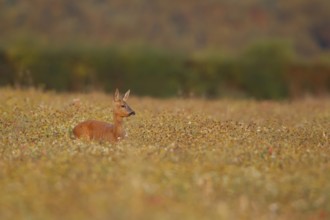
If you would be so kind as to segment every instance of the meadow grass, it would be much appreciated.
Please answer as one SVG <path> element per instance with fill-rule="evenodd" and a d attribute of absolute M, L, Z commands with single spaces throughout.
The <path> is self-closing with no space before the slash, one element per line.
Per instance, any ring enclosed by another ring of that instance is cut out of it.
<path fill-rule="evenodd" d="M 74 139 L 70 130 L 78 123 L 86 119 L 96 119 L 112 122 L 112 96 L 99 93 L 83 94 L 61 94 L 32 90 L 17 90 L 1 88 L 0 96 L 0 219 L 325 219 L 330 218 L 330 99 L 311 99 L 281 102 L 244 100 L 232 100 L 172 99 L 162 100 L 132 96 L 128 102 L 138 115 L 126 119 L 125 124 L 129 137 L 117 144 L 97 142 L 86 142 Z"/>

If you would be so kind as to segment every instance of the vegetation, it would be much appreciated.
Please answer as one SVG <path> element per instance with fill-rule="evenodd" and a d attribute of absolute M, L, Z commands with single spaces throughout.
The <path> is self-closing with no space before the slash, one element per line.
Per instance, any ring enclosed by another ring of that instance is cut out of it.
<path fill-rule="evenodd" d="M 150 95 L 158 97 L 166 97 L 178 95 L 215 98 L 220 97 L 253 97 L 259 99 L 279 99 L 303 97 L 307 95 L 326 96 L 330 93 L 330 70 L 329 57 L 330 40 L 329 36 L 330 2 L 322 0 L 297 0 L 281 2 L 274 0 L 250 0 L 234 2 L 230 0 L 212 1 L 200 1 L 196 0 L 184 1 L 137 0 L 89 1 L 59 0 L 55 2 L 36 0 L 25 1 L 21 0 L 0 0 L 0 85 L 32 86 L 44 89 L 60 91 L 113 91 L 115 87 L 127 86 L 133 89 L 139 95 Z"/>
<path fill-rule="evenodd" d="M 330 215 L 330 188 L 328 183 L 330 178 L 330 124 L 330 99 L 308 99 L 291 102 L 284 102 L 222 99 L 211 101 L 199 99 L 173 99 L 163 100 L 134 97 L 130 98 L 130 104 L 138 114 L 128 119 L 125 124 L 129 135 L 127 139 L 114 145 L 106 143 L 88 142 L 72 139 L 71 129 L 81 120 L 92 118 L 111 122 L 111 97 L 100 93 L 80 94 L 59 94 L 31 89 L 25 90 L 15 90 L 3 88 L 0 91 L 0 219 L 224 219 L 327 219 Z"/>
<path fill-rule="evenodd" d="M 328 60 L 302 61 L 296 57 L 290 46 L 280 42 L 263 42 L 249 47 L 241 54 L 235 57 L 225 56 L 218 52 L 195 53 L 191 54 L 180 52 L 142 47 L 125 48 L 117 46 L 99 47 L 83 45 L 51 46 L 44 46 L 34 41 L 22 41 L 14 47 L 4 47 L 0 56 L 0 85 L 8 85 L 23 87 L 33 86 L 49 90 L 64 91 L 91 91 L 95 90 L 112 91 L 117 87 L 126 86 L 131 88 L 139 95 L 149 95 L 159 97 L 166 97 L 179 95 L 184 96 L 200 96 L 212 98 L 219 97 L 254 97 L 260 99 L 279 99 L 300 97 L 309 94 L 319 96 L 327 96 L 330 92 L 330 64 Z"/>
<path fill-rule="evenodd" d="M 329 26 L 330 15 L 329 11 L 330 5 L 329 1 L 319 0 L 295 0 L 289 1 L 261 0 L 231 1 L 233 0 L 206 1 L 192 0 L 186 1 L 138 0 L 129 0 L 123 1 L 117 0 L 107 1 L 103 0 L 91 1 L 59 0 L 55 1 L 30 0 L 29 2 L 22 0 L 0 0 L 0 28 L 1 32 L 0 43 L 12 44 L 15 40 L 28 37 L 35 38 L 48 44 L 72 42 L 93 42 L 93 44 L 109 45 L 123 45 L 146 44 L 152 47 L 170 48 L 177 50 L 191 51 L 211 49 L 240 52 L 244 48 L 257 40 L 264 39 L 282 39 L 292 42 L 299 54 L 310 57 L 330 49 Z"/>

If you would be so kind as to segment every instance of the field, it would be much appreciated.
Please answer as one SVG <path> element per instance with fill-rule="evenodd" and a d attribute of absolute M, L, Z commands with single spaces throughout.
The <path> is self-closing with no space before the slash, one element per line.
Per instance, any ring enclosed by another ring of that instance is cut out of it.
<path fill-rule="evenodd" d="M 326 98 L 276 102 L 268 101 L 238 100 L 169 99 L 163 100 L 139 97 L 131 97 L 128 102 L 137 114 L 124 122 L 129 137 L 118 144 L 94 142 L 86 142 L 72 138 L 71 129 L 80 121 L 90 118 L 112 122 L 112 96 L 100 93 L 82 94 L 62 94 L 32 90 L 17 90 L 1 88 L 0 96 L 0 219 L 186 219 L 330 219 L 330 100 Z"/>

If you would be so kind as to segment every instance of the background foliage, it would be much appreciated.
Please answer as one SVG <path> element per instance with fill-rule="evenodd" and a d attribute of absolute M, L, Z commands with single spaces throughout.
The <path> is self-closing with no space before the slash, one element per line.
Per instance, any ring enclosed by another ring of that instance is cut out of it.
<path fill-rule="evenodd" d="M 21 0 L 10 1 L 0 0 L 0 85 L 32 86 L 59 91 L 79 91 L 100 90 L 111 91 L 116 87 L 131 87 L 137 94 L 164 97 L 176 95 L 189 96 L 221 97 L 225 96 L 238 97 L 254 97 L 260 99 L 276 99 L 301 97 L 307 94 L 322 96 L 328 95 L 330 90 L 330 58 L 329 54 L 330 40 L 329 34 L 330 6 L 328 1 L 318 0 L 311 2 L 307 0 L 280 2 L 273 0 L 223 1 L 151 1 L 147 0 L 109 1 L 77 1 L 71 0 L 47 1 L 33 0 L 28 2 Z"/>
<path fill-rule="evenodd" d="M 299 97 L 305 94 L 326 95 L 330 89 L 330 64 L 327 60 L 321 61 L 299 61 L 295 56 L 291 48 L 280 42 L 267 42 L 259 43 L 249 47 L 238 56 L 229 57 L 217 52 L 191 53 L 176 52 L 160 49 L 141 47 L 135 47 L 125 48 L 112 46 L 104 47 L 98 47 L 85 45 L 49 46 L 45 47 L 29 41 L 20 43 L 10 48 L 3 48 L 0 56 L 1 80 L 2 85 L 30 86 L 59 91 L 88 91 L 97 90 L 112 91 L 117 87 L 130 88 L 139 95 L 149 95 L 161 97 L 166 97 L 175 95 L 184 96 L 225 97 L 254 97 L 260 99 L 280 99 L 290 97 Z"/>
<path fill-rule="evenodd" d="M 329 30 L 330 12 L 329 14 L 330 2 L 322 0 L 295 0 L 291 1 L 259 0 L 234 1 L 228 0 L 209 0 L 205 1 L 193 0 L 173 1 L 151 0 L 128 0 L 124 1 L 116 0 L 109 1 L 103 0 L 92 1 L 58 0 L 45 1 L 39 0 L 31 0 L 27 2 L 23 0 L 0 0 L 0 19 L 1 41 L 7 43 L 24 36 L 39 37 L 40 41 L 52 44 L 56 42 L 83 42 L 87 41 L 104 45 L 109 44 L 147 44 L 156 47 L 193 51 L 203 49 L 217 49 L 231 51 L 240 51 L 252 42 L 267 38 L 279 38 L 287 40 L 293 43 L 296 50 L 301 54 L 308 56 L 315 55 L 330 47 Z"/>

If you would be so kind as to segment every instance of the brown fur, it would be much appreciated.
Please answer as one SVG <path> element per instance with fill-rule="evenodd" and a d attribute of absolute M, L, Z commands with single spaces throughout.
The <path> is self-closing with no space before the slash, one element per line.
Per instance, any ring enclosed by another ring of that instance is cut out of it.
<path fill-rule="evenodd" d="M 92 120 L 88 120 L 80 123 L 74 127 L 73 132 L 74 136 L 81 139 L 114 142 L 124 138 L 126 134 L 123 127 L 123 118 L 128 117 L 136 113 L 130 108 L 126 102 L 129 96 L 130 91 L 127 91 L 124 97 L 125 98 L 121 98 L 117 88 L 114 98 L 113 102 L 114 106 L 113 113 L 113 119 L 114 123 L 110 124 L 102 121 Z"/>

